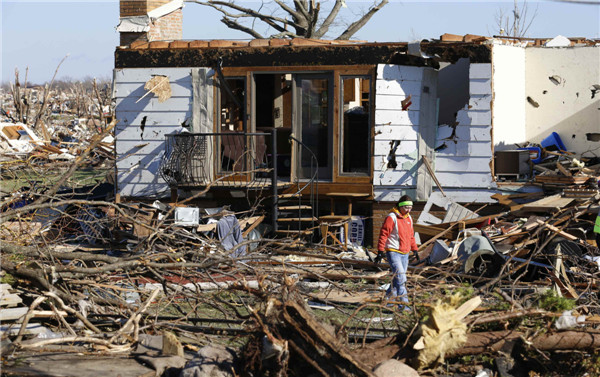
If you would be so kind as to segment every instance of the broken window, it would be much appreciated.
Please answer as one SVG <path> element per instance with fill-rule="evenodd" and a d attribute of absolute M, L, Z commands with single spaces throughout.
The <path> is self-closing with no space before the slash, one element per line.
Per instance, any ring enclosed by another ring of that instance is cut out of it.
<path fill-rule="evenodd" d="M 343 113 L 341 129 L 341 173 L 364 174 L 369 174 L 370 170 L 370 160 L 369 156 L 370 140 L 370 135 L 371 81 L 368 76 L 342 76 L 343 109 Z"/>

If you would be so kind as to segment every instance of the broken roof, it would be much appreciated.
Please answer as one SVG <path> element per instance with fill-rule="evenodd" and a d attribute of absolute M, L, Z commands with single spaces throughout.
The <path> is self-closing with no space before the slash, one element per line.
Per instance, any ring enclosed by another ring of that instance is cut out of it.
<path fill-rule="evenodd" d="M 495 42 L 514 44 L 518 43 L 522 46 L 543 46 L 553 38 L 521 38 L 502 36 L 488 37 L 470 34 L 464 35 L 444 34 L 438 40 L 415 42 L 378 42 L 335 40 L 325 40 L 298 38 L 292 39 L 256 39 L 248 41 L 227 40 L 159 41 L 146 42 L 138 41 L 128 46 L 119 46 L 115 53 L 115 68 L 170 67 L 215 66 L 220 58 L 225 66 L 291 66 L 396 64 L 437 67 L 439 61 L 454 62 L 461 58 L 467 58 L 476 63 L 491 63 L 491 45 Z M 571 45 L 597 45 L 598 41 L 579 38 L 569 38 Z"/>
<path fill-rule="evenodd" d="M 297 39 L 257 39 L 248 41 L 215 40 L 134 42 L 130 45 L 117 48 L 115 55 L 115 68 L 214 66 L 220 58 L 225 66 L 275 66 L 346 65 L 394 64 L 437 67 L 437 61 L 448 61 L 453 62 L 466 56 L 473 61 L 483 63 L 492 61 L 490 46 L 484 44 L 480 41 L 458 42 L 430 41 L 416 42 L 418 53 L 412 55 L 407 42 L 395 42 L 385 43 L 358 41 L 337 41 L 296 38 Z M 427 55 L 436 59 L 426 59 Z"/>

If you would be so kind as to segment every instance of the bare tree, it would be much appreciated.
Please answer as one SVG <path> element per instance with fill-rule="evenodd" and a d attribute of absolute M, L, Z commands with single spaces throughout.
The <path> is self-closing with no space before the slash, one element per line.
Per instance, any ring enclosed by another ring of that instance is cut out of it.
<path fill-rule="evenodd" d="M 336 0 L 332 7 L 326 11 L 321 6 L 328 3 L 316 0 L 275 0 L 268 2 L 263 2 L 258 9 L 254 9 L 239 5 L 239 2 L 231 1 L 207 0 L 185 0 L 211 7 L 217 10 L 223 14 L 221 21 L 228 27 L 248 34 L 255 38 L 312 38 L 319 39 L 324 37 L 340 20 L 340 9 L 347 6 L 345 0 Z M 373 15 L 389 2 L 389 0 L 375 0 L 369 9 L 359 14 L 357 20 L 346 25 L 344 30 L 334 39 L 341 40 L 348 40 L 370 20 Z M 255 24 L 257 20 L 265 23 L 269 32 L 276 31 L 267 37 L 258 32 Z"/>
<path fill-rule="evenodd" d="M 496 14 L 495 20 L 496 22 L 497 34 L 512 37 L 525 37 L 529 29 L 537 15 L 537 5 L 532 14 L 529 11 L 527 0 L 524 0 L 521 6 L 519 8 L 518 0 L 514 0 L 513 8 L 510 12 L 506 12 L 504 9 L 500 8 Z"/>

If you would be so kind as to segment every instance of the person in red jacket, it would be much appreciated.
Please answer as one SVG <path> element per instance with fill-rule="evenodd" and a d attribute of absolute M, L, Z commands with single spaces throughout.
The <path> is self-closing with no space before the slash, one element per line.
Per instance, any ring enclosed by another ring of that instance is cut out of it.
<path fill-rule="evenodd" d="M 412 220 L 410 213 L 413 204 L 412 200 L 408 195 L 404 195 L 400 199 L 398 203 L 387 216 L 382 226 L 379 237 L 378 244 L 378 260 L 385 254 L 393 275 L 392 281 L 388 289 L 386 294 L 390 299 L 395 300 L 399 299 L 403 302 L 408 302 L 406 286 L 406 273 L 408 265 L 409 253 L 418 249 L 415 240 Z M 411 310 L 403 305 L 399 305 L 400 309 Z"/>

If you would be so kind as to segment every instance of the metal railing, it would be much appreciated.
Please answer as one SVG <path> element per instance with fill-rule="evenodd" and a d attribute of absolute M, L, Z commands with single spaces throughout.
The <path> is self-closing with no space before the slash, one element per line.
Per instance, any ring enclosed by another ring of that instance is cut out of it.
<path fill-rule="evenodd" d="M 272 136 L 268 133 L 255 133 L 226 132 L 222 133 L 186 133 L 166 135 L 165 151 L 161 162 L 160 171 L 161 176 L 170 186 L 182 188 L 190 187 L 215 186 L 237 186 L 247 188 L 261 188 L 270 186 L 275 183 L 271 172 L 273 168 L 273 153 L 267 153 L 267 146 Z"/>
<path fill-rule="evenodd" d="M 272 198 L 272 225 L 274 230 L 278 230 L 278 223 L 280 199 L 278 194 L 277 151 L 277 129 L 273 129 L 271 133 L 247 133 L 235 132 L 213 133 L 186 133 L 166 135 L 165 151 L 161 161 L 160 170 L 161 177 L 172 187 L 182 188 L 219 187 L 236 187 L 248 189 L 271 189 Z M 314 153 L 301 141 L 290 134 L 289 138 L 293 146 L 292 154 L 296 156 L 304 154 L 305 158 L 295 158 L 296 166 L 292 167 L 291 177 L 286 181 L 287 185 L 294 184 L 297 189 L 292 196 L 298 204 L 298 218 L 302 218 L 302 203 L 309 203 L 311 220 L 318 214 L 317 202 L 318 188 L 318 162 Z M 302 227 L 301 220 L 296 227 L 300 233 Z M 311 221 L 310 229 L 315 229 L 314 221 Z M 306 178 L 300 179 L 301 174 Z"/>

